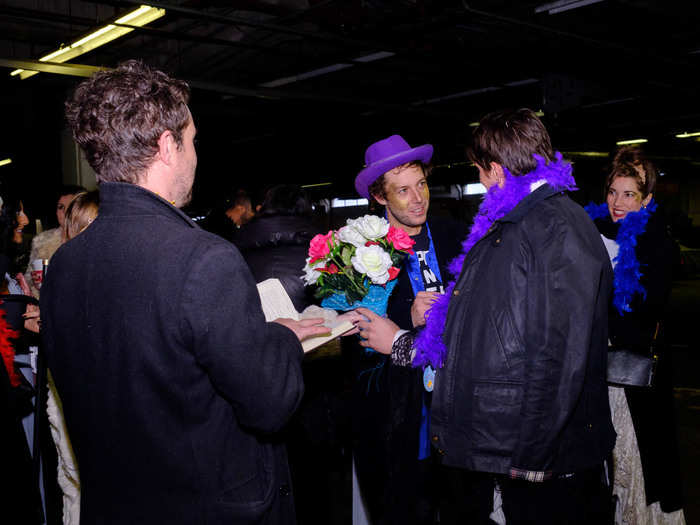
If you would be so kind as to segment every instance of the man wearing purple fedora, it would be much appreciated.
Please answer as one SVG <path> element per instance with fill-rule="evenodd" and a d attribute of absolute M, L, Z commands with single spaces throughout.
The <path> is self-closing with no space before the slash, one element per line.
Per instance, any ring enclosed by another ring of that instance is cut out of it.
<path fill-rule="evenodd" d="M 421 524 L 434 522 L 437 496 L 434 480 L 434 468 L 428 436 L 431 380 L 429 371 L 424 375 L 423 370 L 394 366 L 384 355 L 356 350 L 353 354 L 356 381 L 353 401 L 354 456 L 357 475 L 366 509 L 373 524 Z M 373 199 L 385 209 L 385 215 L 392 226 L 402 229 L 415 241 L 414 254 L 406 259 L 389 303 L 387 316 L 400 326 L 409 329 L 425 323 L 424 314 L 432 302 L 444 289 L 448 262 L 459 253 L 462 241 L 467 232 L 465 225 L 446 219 L 428 216 L 430 197 L 427 179 L 433 147 L 428 144 L 412 148 L 400 135 L 393 135 L 371 145 L 365 152 L 365 167 L 355 178 L 355 188 L 362 197 Z"/>

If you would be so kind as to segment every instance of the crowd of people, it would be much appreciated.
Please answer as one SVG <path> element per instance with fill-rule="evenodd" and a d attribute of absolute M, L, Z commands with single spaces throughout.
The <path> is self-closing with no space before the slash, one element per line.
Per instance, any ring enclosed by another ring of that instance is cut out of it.
<path fill-rule="evenodd" d="M 370 145 L 354 184 L 359 196 L 373 201 L 392 227 L 402 230 L 413 240 L 384 317 L 362 307 L 346 315 L 357 326 L 342 341 L 339 360 L 305 357 L 300 341 L 327 332 L 322 318 L 265 320 L 255 284 L 269 278 L 279 278 L 298 312 L 318 302 L 300 277 L 311 239 L 324 230 L 314 219 L 308 195 L 298 185 L 271 186 L 258 206 L 241 190 L 221 202 L 200 225 L 180 210 L 190 201 L 197 160 L 187 84 L 134 60 L 82 81 L 66 104 L 67 121 L 98 178 L 99 192 L 65 186 L 57 197 L 57 227 L 35 236 L 29 247 L 22 232 L 28 221 L 21 198 L 0 189 L 0 264 L 2 268 L 0 316 L 2 449 L 12 451 L 1 491 L 15 502 L 24 523 L 50 522 L 59 508 L 61 523 L 278 524 L 344 523 L 350 520 L 349 471 L 355 472 L 367 521 L 372 524 L 685 524 L 664 318 L 677 248 L 657 211 L 655 167 L 636 146 L 619 149 L 609 169 L 602 204 L 580 207 L 567 194 L 577 189 L 571 165 L 555 151 L 541 119 L 528 109 L 487 114 L 474 130 L 467 155 L 488 190 L 471 225 L 430 214 L 431 144 L 413 147 L 397 134 Z M 32 349 L 40 345 L 49 368 L 46 419 L 55 448 L 42 473 L 60 487 L 61 505 L 43 507 L 32 464 L 33 398 Z M 628 351 L 653 368 L 647 383 L 610 378 L 608 355 Z M 330 518 L 341 506 L 346 516 Z"/>

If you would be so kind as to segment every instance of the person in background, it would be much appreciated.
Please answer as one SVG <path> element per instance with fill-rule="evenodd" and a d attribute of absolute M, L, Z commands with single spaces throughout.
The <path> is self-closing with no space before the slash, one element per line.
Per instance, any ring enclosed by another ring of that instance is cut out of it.
<path fill-rule="evenodd" d="M 67 430 L 63 410 L 62 403 L 49 369 L 48 383 L 47 413 L 52 436 L 56 447 L 58 461 L 57 470 L 57 480 L 63 494 L 63 525 L 80 525 L 80 481 L 78 467 Z M 86 229 L 98 215 L 99 203 L 99 192 L 95 191 L 78 193 L 66 207 L 63 228 L 63 236 L 64 242 L 69 241 Z"/>
<path fill-rule="evenodd" d="M 206 230 L 216 234 L 230 242 L 234 242 L 238 236 L 240 228 L 252 220 L 255 215 L 252 205 L 251 199 L 247 192 L 239 189 L 232 195 L 228 197 L 220 204 L 214 207 L 207 217 L 202 221 L 201 226 Z"/>
<path fill-rule="evenodd" d="M 128 60 L 112 70 L 99 72 L 79 85 L 66 105 L 66 116 L 73 135 L 96 174 L 100 191 L 100 214 L 84 232 L 62 246 L 54 256 L 41 293 L 42 327 L 47 361 L 62 401 L 66 422 L 80 470 L 81 494 L 80 517 L 82 523 L 121 524 L 294 524 L 295 517 L 286 453 L 276 434 L 295 412 L 303 393 L 301 340 L 327 332 L 322 319 L 265 321 L 255 282 L 234 245 L 198 227 L 181 209 L 190 201 L 197 163 L 194 120 L 188 107 L 189 86 L 136 60 Z"/>
<path fill-rule="evenodd" d="M 50 259 L 63 241 L 63 231 L 66 208 L 77 194 L 87 191 L 82 187 L 75 185 L 64 185 L 59 189 L 55 212 L 58 223 L 58 227 L 47 230 L 38 234 L 33 238 L 29 258 L 29 265 L 25 273 L 25 278 L 30 287 L 31 293 L 34 297 L 39 298 L 42 275 L 42 261 Z"/>
<path fill-rule="evenodd" d="M 0 252 L 9 258 L 10 263 L 4 278 L 4 285 L 5 293 L 18 294 L 23 294 L 21 281 L 17 274 L 23 274 L 27 267 L 29 259 L 29 251 L 24 240 L 24 228 L 29 224 L 29 220 L 25 212 L 22 200 L 11 191 L 5 193 L 0 214 L 0 228 L 2 232 L 0 240 Z"/>
<path fill-rule="evenodd" d="M 615 524 L 681 525 L 685 524 L 672 382 L 671 353 L 664 343 L 664 322 L 671 289 L 672 271 L 679 254 L 678 247 L 668 234 L 666 225 L 654 199 L 656 184 L 656 169 L 638 147 L 624 147 L 617 152 L 605 184 L 606 204 L 588 206 L 587 210 L 593 218 L 608 251 L 615 272 L 615 284 L 612 303 L 609 310 L 609 338 L 612 346 L 637 351 L 648 356 L 653 345 L 658 360 L 652 388 L 609 386 L 610 405 L 617 439 L 613 453 L 613 493 L 616 499 Z"/>
<path fill-rule="evenodd" d="M 394 366 L 386 356 L 375 352 L 369 354 L 355 344 L 353 359 L 353 451 L 357 477 L 366 509 L 373 524 L 429 524 L 435 521 L 439 492 L 436 481 L 436 467 L 429 442 L 429 416 L 431 393 L 425 383 L 423 370 Z M 430 196 L 428 181 L 433 148 L 428 144 L 412 148 L 400 135 L 393 135 L 368 146 L 365 155 L 365 167 L 355 178 L 355 188 L 362 197 L 376 201 L 381 206 L 389 223 L 415 242 L 412 254 L 403 262 L 396 287 L 389 299 L 387 317 L 400 326 L 410 328 L 423 325 L 425 311 L 444 290 L 448 262 L 459 253 L 461 241 L 466 234 L 466 225 L 429 214 Z M 440 510 L 441 519 L 446 519 L 452 509 L 444 508 Z"/>
<path fill-rule="evenodd" d="M 608 507 L 603 480 L 603 463 L 613 449 L 615 438 L 608 402 L 606 372 L 608 298 L 612 287 L 612 269 L 592 220 L 564 192 L 576 188 L 569 164 L 553 151 L 547 130 L 532 110 L 522 109 L 486 115 L 475 129 L 468 155 L 478 168 L 481 183 L 488 189 L 459 257 L 449 265 L 454 279 L 427 312 L 425 328 L 404 333 L 391 321 L 362 308 L 357 310 L 369 319 L 358 323 L 365 345 L 391 355 L 392 363 L 435 368 L 430 440 L 443 464 L 466 471 L 489 473 L 500 485 L 506 524 L 546 525 L 605 523 Z M 488 505 L 479 512 L 448 523 L 489 523 Z M 457 508 L 470 495 L 454 490 L 448 494 Z"/>
<path fill-rule="evenodd" d="M 26 303 L 7 300 L 8 284 L 12 283 L 13 295 L 21 295 L 21 287 L 9 276 L 16 271 L 16 240 L 22 241 L 19 230 L 23 221 L 17 212 L 21 208 L 18 200 L 5 193 L 0 200 L 0 274 L 0 354 L 2 358 L 0 365 L 0 448 L 3 452 L 2 472 L 0 476 L 0 500 L 3 521 L 9 523 L 25 523 L 29 525 L 38 525 L 43 522 L 42 502 L 33 472 L 31 442 L 27 434 L 28 428 L 22 421 L 33 422 L 33 390 L 27 377 L 31 378 L 31 369 L 23 366 L 28 360 L 26 355 L 17 356 L 17 350 L 26 352 L 27 345 L 21 343 L 18 338 L 24 338 L 25 323 L 22 317 L 25 312 Z"/>
<path fill-rule="evenodd" d="M 279 279 L 299 313 L 313 302 L 312 290 L 305 287 L 303 281 L 299 278 L 300 270 L 304 266 L 310 240 L 321 230 L 311 221 L 312 211 L 311 203 L 305 191 L 298 186 L 292 185 L 276 185 L 267 191 L 259 213 L 240 232 L 234 242 L 246 261 L 256 281 L 259 282 L 272 277 Z"/>
<path fill-rule="evenodd" d="M 335 517 L 334 512 L 347 507 L 336 504 L 344 498 L 351 499 L 345 485 L 344 436 L 348 433 L 340 424 L 347 411 L 344 402 L 344 367 L 337 355 L 327 355 L 317 359 L 318 351 L 304 358 L 303 367 L 305 393 L 299 408 L 285 430 L 285 434 L 295 495 L 295 505 L 299 524 L 323 524 L 343 522 L 343 517 Z M 305 287 L 300 275 L 305 264 L 310 240 L 321 230 L 312 221 L 312 206 L 306 191 L 296 185 L 275 185 L 266 191 L 261 207 L 255 217 L 240 230 L 234 241 L 244 258 L 257 283 L 273 277 L 278 279 L 291 299 L 296 311 L 301 312 L 314 303 L 312 289 Z"/>

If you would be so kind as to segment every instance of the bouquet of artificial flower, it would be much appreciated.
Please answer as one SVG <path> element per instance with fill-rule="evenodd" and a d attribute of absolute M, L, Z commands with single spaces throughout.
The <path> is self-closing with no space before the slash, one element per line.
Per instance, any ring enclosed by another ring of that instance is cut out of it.
<path fill-rule="evenodd" d="M 386 219 L 371 214 L 357 219 L 348 219 L 347 224 L 339 230 L 317 235 L 310 242 L 309 253 L 302 277 L 308 285 L 316 284 L 317 289 L 315 294 L 317 298 L 328 298 L 342 296 L 348 306 L 363 300 L 375 285 L 386 289 L 390 292 L 400 271 L 399 267 L 406 255 L 413 253 L 412 247 L 415 242 L 402 230 L 389 225 Z"/>

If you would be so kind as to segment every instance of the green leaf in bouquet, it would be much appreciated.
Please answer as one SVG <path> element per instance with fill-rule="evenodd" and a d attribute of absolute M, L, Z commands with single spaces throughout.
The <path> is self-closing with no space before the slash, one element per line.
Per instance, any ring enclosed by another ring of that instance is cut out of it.
<path fill-rule="evenodd" d="M 352 287 L 352 288 L 347 289 L 345 294 L 347 302 L 351 305 L 354 303 L 363 299 L 367 292 L 362 293 L 356 288 Z"/>
<path fill-rule="evenodd" d="M 347 245 L 342 248 L 341 258 L 343 262 L 346 266 L 350 266 L 351 264 L 351 260 L 355 250 L 353 246 L 349 245 Z"/>
<path fill-rule="evenodd" d="M 396 267 L 401 267 L 407 255 L 403 252 L 398 251 L 394 251 L 391 255 L 392 265 Z"/>

